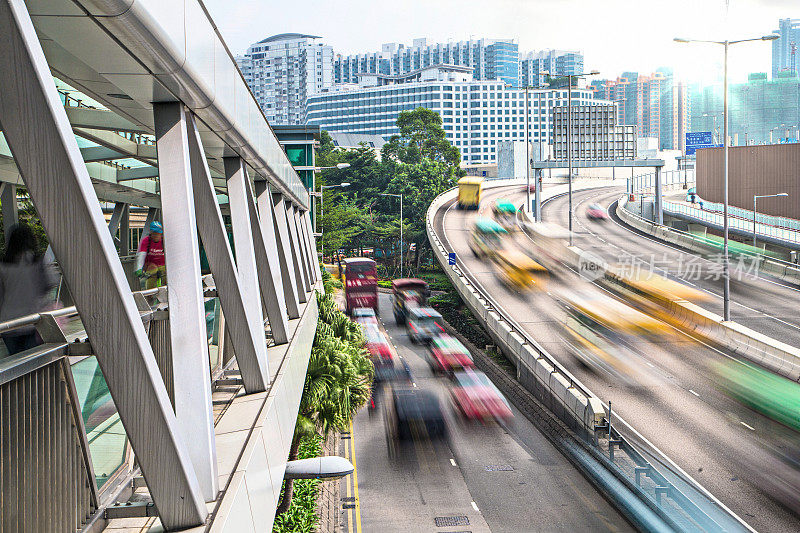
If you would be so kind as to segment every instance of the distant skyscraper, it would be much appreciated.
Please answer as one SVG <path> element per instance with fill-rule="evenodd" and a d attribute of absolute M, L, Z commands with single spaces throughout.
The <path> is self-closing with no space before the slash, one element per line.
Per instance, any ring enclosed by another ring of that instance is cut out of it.
<path fill-rule="evenodd" d="M 518 86 L 518 45 L 511 39 L 483 39 L 455 42 L 428 44 L 426 39 L 413 39 L 411 46 L 395 43 L 385 43 L 379 52 L 341 56 L 337 56 L 334 65 L 334 83 L 358 83 L 357 74 L 379 74 L 399 76 L 435 65 L 455 65 L 472 67 L 475 80 L 499 80 L 511 86 Z"/>
<path fill-rule="evenodd" d="M 333 49 L 319 41 L 320 37 L 295 33 L 286 33 L 269 37 L 250 46 L 245 55 L 235 58 L 246 81 L 270 123 L 290 125 L 306 124 L 306 102 L 309 95 L 315 94 L 333 83 Z"/>
<path fill-rule="evenodd" d="M 584 57 L 582 53 L 576 51 L 554 50 L 545 50 L 537 52 L 529 52 L 519 61 L 521 86 L 531 86 L 536 87 L 540 86 L 545 82 L 547 75 L 554 76 L 559 76 L 582 73 L 584 68 Z"/>
<path fill-rule="evenodd" d="M 596 97 L 615 101 L 619 110 L 619 120 L 621 124 L 636 125 L 637 137 L 650 137 L 659 138 L 659 149 L 682 149 L 686 132 L 689 131 L 691 122 L 689 92 L 686 84 L 674 79 L 671 69 L 660 69 L 656 73 L 649 75 L 642 75 L 635 72 L 625 72 L 616 80 L 596 80 L 591 83 Z"/>
<path fill-rule="evenodd" d="M 779 39 L 772 42 L 772 77 L 775 78 L 785 73 L 796 74 L 800 73 L 800 58 L 798 48 L 800 45 L 800 19 L 787 19 L 779 19 L 779 28 L 771 33 L 779 35 Z"/>

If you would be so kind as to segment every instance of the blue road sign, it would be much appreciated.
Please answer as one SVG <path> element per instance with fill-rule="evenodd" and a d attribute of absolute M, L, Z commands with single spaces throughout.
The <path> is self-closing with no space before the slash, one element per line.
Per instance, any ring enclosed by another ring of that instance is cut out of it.
<path fill-rule="evenodd" d="M 686 156 L 695 155 L 697 149 L 711 147 L 715 146 L 713 142 L 712 132 L 686 132 Z"/>
<path fill-rule="evenodd" d="M 452 252 L 450 253 L 448 253 L 448 265 L 453 266 L 457 265 L 456 264 L 456 254 Z"/>

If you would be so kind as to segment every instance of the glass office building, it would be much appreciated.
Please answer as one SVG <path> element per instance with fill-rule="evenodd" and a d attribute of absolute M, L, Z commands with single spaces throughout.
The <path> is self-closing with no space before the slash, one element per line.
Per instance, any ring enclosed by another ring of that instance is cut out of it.
<path fill-rule="evenodd" d="M 776 78 L 783 74 L 800 74 L 800 57 L 798 57 L 798 46 L 800 46 L 800 19 L 780 19 L 778 29 L 771 32 L 780 37 L 772 43 L 772 77 Z"/>
<path fill-rule="evenodd" d="M 772 80 L 768 80 L 766 72 L 751 74 L 746 83 L 737 83 L 729 85 L 729 140 L 732 145 L 750 145 L 778 143 L 800 138 L 800 76 L 787 72 L 780 74 Z M 723 126 L 722 120 L 723 102 L 721 86 L 694 87 L 692 94 L 692 131 L 711 131 L 716 141 L 721 143 Z"/>
<path fill-rule="evenodd" d="M 497 81 L 437 81 L 401 84 L 324 92 L 308 97 L 308 122 L 331 132 L 344 132 L 382 135 L 386 139 L 399 132 L 396 126 L 396 120 L 400 112 L 422 107 L 428 108 L 440 113 L 448 140 L 461 151 L 463 164 L 495 163 L 497 141 L 525 141 L 525 91 L 508 87 L 505 83 Z M 543 89 L 529 91 L 529 141 L 552 143 L 551 122 L 551 109 L 555 106 L 567 106 L 567 89 L 557 90 Z M 590 89 L 573 88 L 573 106 L 588 106 L 610 104 L 607 100 L 595 100 Z"/>

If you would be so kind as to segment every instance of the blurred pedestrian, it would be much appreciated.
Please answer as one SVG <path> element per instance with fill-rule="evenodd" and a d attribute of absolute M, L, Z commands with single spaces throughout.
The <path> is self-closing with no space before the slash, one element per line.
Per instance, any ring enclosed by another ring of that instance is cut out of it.
<path fill-rule="evenodd" d="M 136 260 L 135 274 L 140 278 L 144 277 L 146 280 L 146 288 L 151 289 L 166 284 L 166 276 L 165 257 L 163 245 L 163 226 L 158 222 L 154 221 L 149 224 L 150 233 L 143 237 L 139 245 Z"/>
<path fill-rule="evenodd" d="M 37 253 L 37 240 L 31 228 L 25 224 L 17 224 L 11 227 L 6 243 L 6 250 L 0 262 L 0 323 L 44 311 L 50 302 L 49 294 L 58 281 L 52 264 Z M 34 325 L 13 329 L 1 335 L 10 355 L 32 348 L 42 343 Z"/>

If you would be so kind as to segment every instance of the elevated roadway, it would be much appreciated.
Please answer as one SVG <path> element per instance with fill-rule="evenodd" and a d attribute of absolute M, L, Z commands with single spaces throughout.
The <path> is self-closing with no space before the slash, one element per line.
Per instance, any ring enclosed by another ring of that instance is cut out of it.
<path fill-rule="evenodd" d="M 711 299 L 697 304 L 717 314 L 722 314 L 722 287 L 720 263 L 691 253 L 638 232 L 623 224 L 615 215 L 615 201 L 625 192 L 622 188 L 608 187 L 592 190 L 579 191 L 572 197 L 576 214 L 574 221 L 574 244 L 585 251 L 589 251 L 610 263 L 622 263 L 626 269 L 635 265 L 645 271 L 652 267 L 655 272 L 681 281 L 706 293 Z M 796 347 L 800 347 L 800 316 L 798 306 L 799 289 L 758 272 L 748 270 L 751 265 L 748 261 L 740 266 L 734 258 L 731 262 L 731 319 L 745 326 Z M 543 205 L 543 219 L 566 227 L 568 223 L 568 198 L 560 195 Z M 586 218 L 585 211 L 590 203 L 598 203 L 609 210 L 610 219 L 603 224 L 593 223 Z"/>
<path fill-rule="evenodd" d="M 775 501 L 752 478 L 753 468 L 760 466 L 766 470 L 775 464 L 762 439 L 782 430 L 777 425 L 745 408 L 722 393 L 715 377 L 715 365 L 726 360 L 727 354 L 682 334 L 677 334 L 660 343 L 642 343 L 638 351 L 652 372 L 653 380 L 647 387 L 633 388 L 611 381 L 591 371 L 576 360 L 559 335 L 564 315 L 551 297 L 544 293 L 522 294 L 510 291 L 499 280 L 491 262 L 474 258 L 467 243 L 472 223 L 479 214 L 488 214 L 488 205 L 495 197 L 506 197 L 519 204 L 524 203 L 524 194 L 518 185 L 512 188 L 488 189 L 479 212 L 455 210 L 453 203 L 446 204 L 435 217 L 436 232 L 442 232 L 463 269 L 499 302 L 504 311 L 509 314 L 585 385 L 604 401 L 613 401 L 614 411 L 753 527 L 761 531 L 797 531 L 800 527 L 800 519 Z M 584 218 L 585 201 L 595 197 L 607 204 L 619 193 L 600 189 L 576 193 L 576 228 L 580 245 L 601 235 L 604 239 L 625 242 L 634 251 L 641 240 L 650 248 L 657 244 L 615 226 L 612 221 L 596 228 Z M 558 198 L 545 205 L 545 217 L 565 224 L 566 209 Z M 543 191 L 546 198 L 566 192 L 566 185 L 549 186 Z M 613 247 L 601 241 L 594 249 L 606 256 Z M 527 238 L 519 234 L 515 237 L 520 247 L 531 246 Z M 606 237 L 612 231 L 618 232 L 615 237 Z"/>

